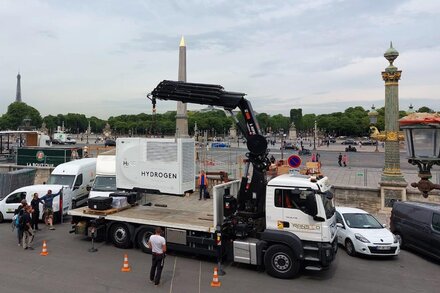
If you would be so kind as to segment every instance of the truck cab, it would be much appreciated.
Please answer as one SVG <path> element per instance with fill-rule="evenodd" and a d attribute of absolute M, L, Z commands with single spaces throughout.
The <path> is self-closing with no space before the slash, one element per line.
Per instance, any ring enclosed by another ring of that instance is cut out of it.
<path fill-rule="evenodd" d="M 267 229 L 272 229 L 294 233 L 303 240 L 323 242 L 333 242 L 336 236 L 335 211 L 327 176 L 318 180 L 310 176 L 285 174 L 277 177 L 268 182 L 266 193 L 266 225 Z"/>

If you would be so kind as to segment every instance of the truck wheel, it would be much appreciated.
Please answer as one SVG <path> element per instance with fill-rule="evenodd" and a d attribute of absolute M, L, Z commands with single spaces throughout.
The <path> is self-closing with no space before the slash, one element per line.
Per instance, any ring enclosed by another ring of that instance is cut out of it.
<path fill-rule="evenodd" d="M 112 242 L 116 247 L 121 248 L 129 248 L 131 245 L 131 238 L 130 231 L 127 225 L 126 225 L 122 223 L 116 223 L 111 227 L 110 234 L 110 238 Z"/>
<path fill-rule="evenodd" d="M 151 254 L 151 248 L 148 248 L 147 245 L 148 242 L 151 235 L 152 236 L 154 234 L 153 229 L 145 228 L 143 228 L 138 232 L 137 237 L 137 243 L 138 247 L 140 247 L 143 252 L 146 253 Z"/>
<path fill-rule="evenodd" d="M 298 274 L 300 267 L 300 262 L 294 255 L 290 248 L 284 245 L 271 245 L 266 252 L 264 257 L 264 261 L 266 268 L 267 273 L 273 277 L 285 279 L 292 278 Z"/>

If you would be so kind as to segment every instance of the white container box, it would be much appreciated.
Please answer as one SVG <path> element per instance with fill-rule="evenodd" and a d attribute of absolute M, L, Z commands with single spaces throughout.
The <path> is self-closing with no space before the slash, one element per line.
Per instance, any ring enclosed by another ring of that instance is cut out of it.
<path fill-rule="evenodd" d="M 143 138 L 118 138 L 116 142 L 116 183 L 118 189 L 131 190 L 138 190 L 171 194 L 182 195 L 186 192 L 195 190 L 195 155 L 194 140 L 181 138 L 177 139 Z"/>

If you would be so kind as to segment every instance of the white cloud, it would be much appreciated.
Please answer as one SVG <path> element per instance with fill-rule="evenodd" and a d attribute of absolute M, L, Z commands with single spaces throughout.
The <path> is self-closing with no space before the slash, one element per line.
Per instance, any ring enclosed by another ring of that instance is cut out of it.
<path fill-rule="evenodd" d="M 391 39 L 401 55 L 396 61 L 396 65 L 403 70 L 400 93 L 402 99 L 440 101 L 437 83 L 440 75 L 437 65 L 440 59 L 438 1 L 309 1 L 127 1 L 46 1 L 30 0 L 25 2 L 9 0 L 0 2 L 0 113 L 5 113 L 7 105 L 15 98 L 15 77 L 19 69 L 22 74 L 22 89 L 24 101 L 38 109 L 43 115 L 74 112 L 106 118 L 110 116 L 151 111 L 151 106 L 145 97 L 162 79 L 177 79 L 178 47 L 181 35 L 185 35 L 187 46 L 187 81 L 221 84 L 228 90 L 246 92 L 256 111 L 287 115 L 291 107 L 302 107 L 305 113 L 326 113 L 344 105 L 368 104 L 383 99 L 384 92 L 380 72 L 388 65 L 383 55 Z M 175 109 L 175 103 L 160 102 L 159 111 Z M 433 108 L 440 109 L 440 102 L 434 103 Z M 189 109 L 201 107 L 190 104 Z"/>

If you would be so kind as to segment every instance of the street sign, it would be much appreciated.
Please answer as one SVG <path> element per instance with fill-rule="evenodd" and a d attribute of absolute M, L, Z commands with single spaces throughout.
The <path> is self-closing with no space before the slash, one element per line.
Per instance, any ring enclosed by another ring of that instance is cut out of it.
<path fill-rule="evenodd" d="M 302 160 L 301 159 L 298 155 L 292 155 L 287 159 L 289 160 L 287 160 L 290 167 L 294 168 L 298 168 L 301 164 Z"/>

